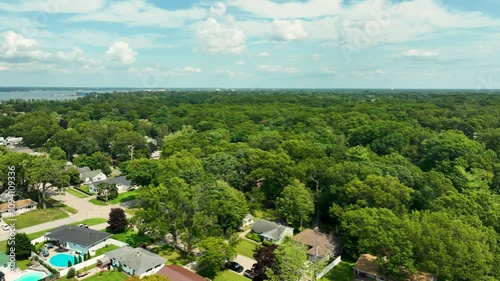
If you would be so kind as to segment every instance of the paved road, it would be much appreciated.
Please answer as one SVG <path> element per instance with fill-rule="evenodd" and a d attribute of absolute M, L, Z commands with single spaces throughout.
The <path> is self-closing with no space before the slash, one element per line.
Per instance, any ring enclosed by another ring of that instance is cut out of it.
<path fill-rule="evenodd" d="M 244 271 L 248 269 L 251 269 L 253 264 L 257 262 L 257 261 L 251 258 L 247 257 L 243 255 L 238 254 L 234 260 L 236 262 L 237 262 L 243 266 L 244 270 L 240 273 L 238 274 L 243 275 Z"/>
<path fill-rule="evenodd" d="M 78 211 L 76 214 L 72 214 L 67 218 L 62 219 L 50 222 L 44 223 L 21 229 L 20 231 L 28 234 L 41 231 L 48 229 L 57 227 L 66 224 L 80 221 L 91 218 L 107 218 L 111 208 L 121 207 L 117 204 L 104 206 L 98 206 L 87 201 L 91 199 L 90 197 L 83 198 L 79 198 L 69 193 L 64 194 L 55 194 L 50 197 L 56 200 L 61 201 L 65 204 L 74 208 Z M 9 232 L 0 230 L 0 241 L 6 240 L 8 238 Z M 90 228 L 97 229 L 96 227 L 100 227 L 99 230 L 105 228 L 108 224 L 101 224 Z"/>

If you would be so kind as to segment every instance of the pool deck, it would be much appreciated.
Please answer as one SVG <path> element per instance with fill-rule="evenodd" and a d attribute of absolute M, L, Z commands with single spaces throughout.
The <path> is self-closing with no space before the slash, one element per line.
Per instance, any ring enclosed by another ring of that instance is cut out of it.
<path fill-rule="evenodd" d="M 39 271 L 35 271 L 28 269 L 23 271 L 18 269 L 15 270 L 17 271 L 11 271 L 10 269 L 6 269 L 1 272 L 4 272 L 6 279 L 4 280 L 15 280 L 22 277 L 24 275 L 28 273 L 37 272 L 41 272 Z M 41 273 L 44 273 L 46 277 L 47 275 L 47 274 L 43 272 Z"/>

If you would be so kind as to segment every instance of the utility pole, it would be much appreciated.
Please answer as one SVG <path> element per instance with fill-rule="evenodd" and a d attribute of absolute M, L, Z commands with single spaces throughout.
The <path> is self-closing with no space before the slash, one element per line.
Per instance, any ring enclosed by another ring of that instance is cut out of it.
<path fill-rule="evenodd" d="M 130 160 L 133 160 L 134 154 L 134 147 L 133 145 L 129 145 L 127 146 L 130 152 Z"/>

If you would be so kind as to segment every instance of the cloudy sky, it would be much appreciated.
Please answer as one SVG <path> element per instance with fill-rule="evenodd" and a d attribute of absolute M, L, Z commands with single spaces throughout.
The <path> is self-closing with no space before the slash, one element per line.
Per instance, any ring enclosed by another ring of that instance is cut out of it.
<path fill-rule="evenodd" d="M 485 89 L 500 88 L 500 0 L 228 0 L 218 1 L 164 0 L 1 0 L 0 5 L 0 86 L 138 87 L 297 88 L 460 88 Z"/>

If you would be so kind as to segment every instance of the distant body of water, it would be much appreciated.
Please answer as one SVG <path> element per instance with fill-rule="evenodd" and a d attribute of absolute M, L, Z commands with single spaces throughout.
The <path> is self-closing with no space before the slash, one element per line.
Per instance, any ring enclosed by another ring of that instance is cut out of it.
<path fill-rule="evenodd" d="M 75 99 L 79 97 L 75 95 L 77 91 L 75 90 L 34 90 L 32 91 L 3 91 L 5 92 L 0 91 L 0 101 L 10 100 L 15 99 L 20 99 L 29 100 L 33 99 L 38 100 L 42 99 L 45 100 L 68 100 Z M 97 93 L 103 93 L 112 92 L 112 90 L 93 90 L 88 92 Z"/>

